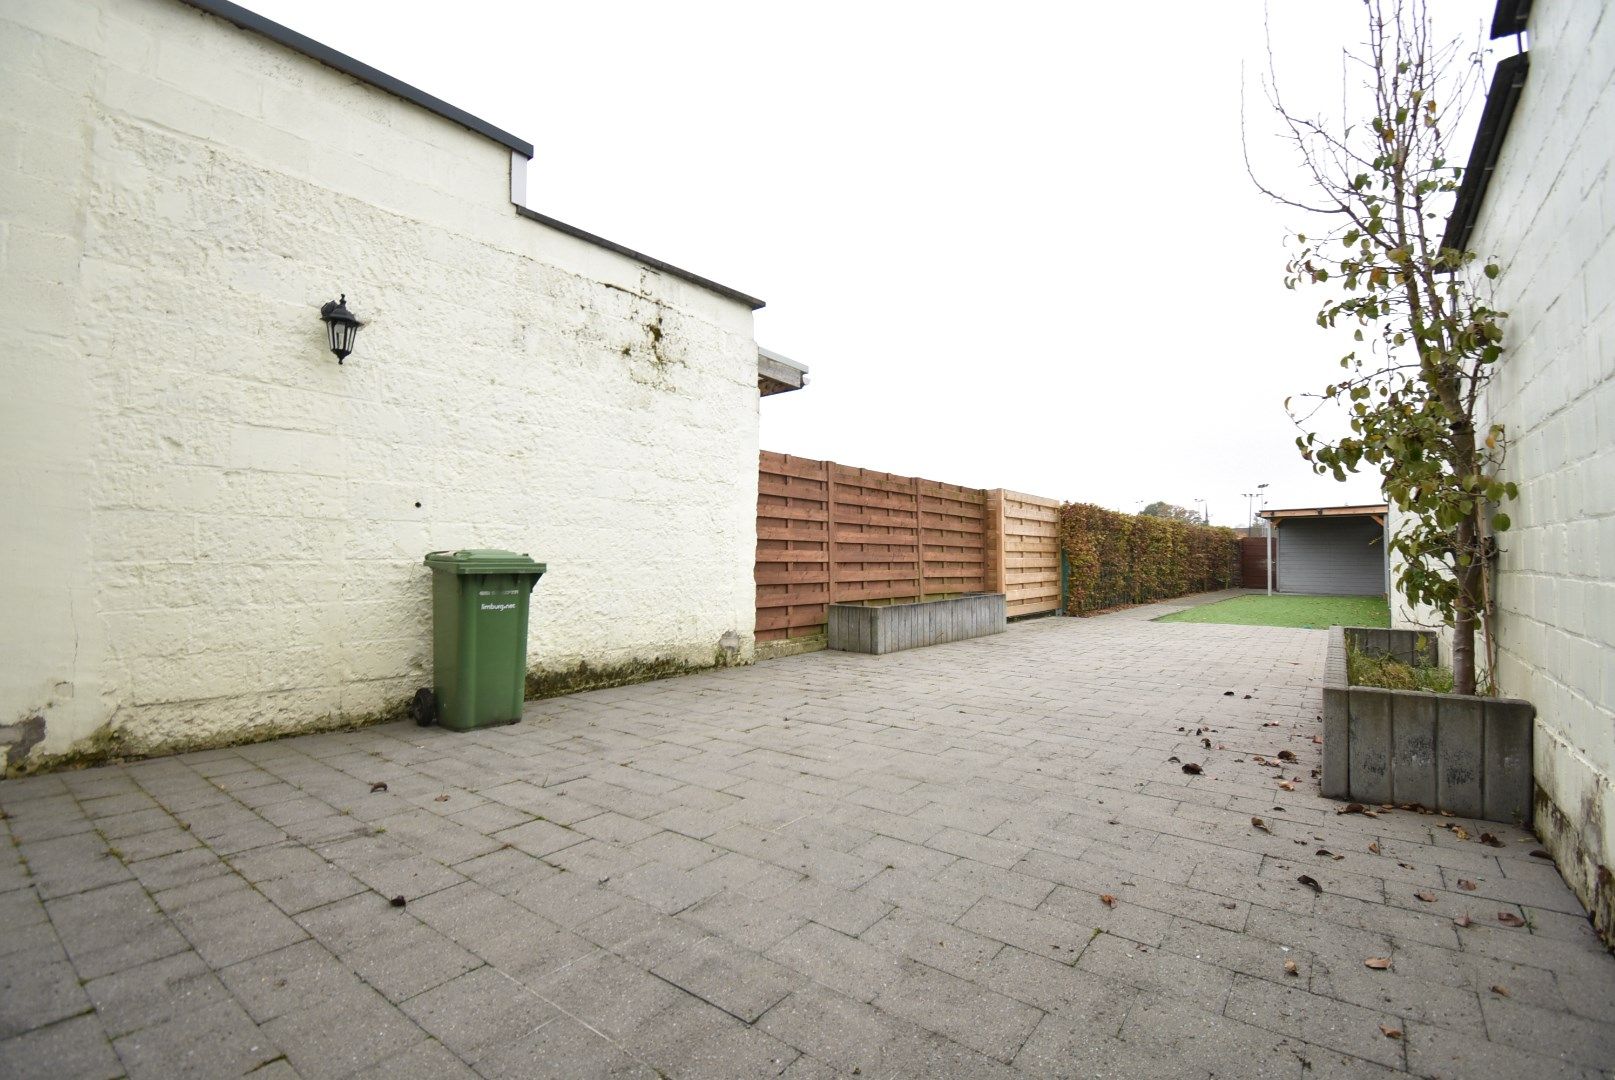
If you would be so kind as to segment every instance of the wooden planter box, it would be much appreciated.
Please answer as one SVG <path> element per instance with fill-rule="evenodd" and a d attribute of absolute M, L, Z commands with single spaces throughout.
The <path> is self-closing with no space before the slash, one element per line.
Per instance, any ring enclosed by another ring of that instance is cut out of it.
<path fill-rule="evenodd" d="M 890 605 L 834 604 L 828 606 L 828 648 L 837 650 L 881 654 L 1000 633 L 1006 629 L 1006 596 L 1001 593 L 977 593 L 952 598 Z"/>
<path fill-rule="evenodd" d="M 1330 630 L 1324 689 L 1322 795 L 1372 804 L 1415 804 L 1464 816 L 1528 825 L 1532 819 L 1534 706 L 1528 701 L 1357 686 L 1348 681 L 1347 642 L 1360 651 L 1392 656 L 1411 663 L 1420 648 L 1435 656 L 1435 635 L 1427 631 L 1334 627 Z"/>

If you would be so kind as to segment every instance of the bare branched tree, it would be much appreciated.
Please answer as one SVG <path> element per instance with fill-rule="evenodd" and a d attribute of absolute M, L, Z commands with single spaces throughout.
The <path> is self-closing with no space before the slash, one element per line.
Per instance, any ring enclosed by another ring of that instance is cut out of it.
<path fill-rule="evenodd" d="M 1462 177 L 1450 159 L 1452 134 L 1481 83 L 1482 51 L 1457 39 L 1436 39 L 1424 0 L 1365 0 L 1366 40 L 1346 53 L 1347 95 L 1369 113 L 1357 124 L 1298 113 L 1280 93 L 1270 38 L 1265 89 L 1281 135 L 1301 163 L 1304 193 L 1286 193 L 1251 176 L 1262 192 L 1281 204 L 1316 216 L 1319 229 L 1292 237 L 1285 287 L 1322 286 L 1328 297 L 1316 315 L 1319 327 L 1350 327 L 1358 346 L 1338 360 L 1343 374 L 1321 392 L 1285 401 L 1301 431 L 1296 445 L 1317 472 L 1341 479 L 1364 468 L 1375 469 L 1404 520 L 1389 542 L 1402 561 L 1396 587 L 1414 606 L 1432 608 L 1452 629 L 1455 691 L 1477 692 L 1476 630 L 1491 647 L 1491 535 L 1510 526 L 1499 506 L 1518 492 L 1498 477 L 1506 445 L 1501 425 L 1478 426 L 1483 391 L 1501 354 L 1503 312 L 1491 307 L 1489 284 L 1500 270 L 1471 251 L 1442 247 L 1442 229 Z M 1334 439 L 1310 430 L 1321 406 L 1343 407 L 1350 433 Z"/>

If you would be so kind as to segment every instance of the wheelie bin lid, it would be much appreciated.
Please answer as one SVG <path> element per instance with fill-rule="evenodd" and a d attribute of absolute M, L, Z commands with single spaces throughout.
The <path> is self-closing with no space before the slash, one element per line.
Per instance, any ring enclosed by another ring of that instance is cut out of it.
<path fill-rule="evenodd" d="M 505 574 L 529 574 L 540 576 L 546 572 L 546 565 L 535 561 L 526 554 L 500 549 L 462 549 L 427 553 L 423 561 L 434 570 L 462 575 Z"/>

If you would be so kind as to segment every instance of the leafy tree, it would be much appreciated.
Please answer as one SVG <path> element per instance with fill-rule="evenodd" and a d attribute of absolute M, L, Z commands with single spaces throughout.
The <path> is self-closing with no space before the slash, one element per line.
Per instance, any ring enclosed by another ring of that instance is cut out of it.
<path fill-rule="evenodd" d="M 1285 401 L 1301 430 L 1296 446 L 1317 472 L 1341 479 L 1361 469 L 1375 469 L 1404 520 L 1389 545 L 1403 559 L 1396 586 L 1412 604 L 1432 607 L 1453 630 L 1453 666 L 1456 692 L 1475 693 L 1477 627 L 1491 647 L 1491 536 L 1510 527 L 1500 505 L 1518 492 L 1498 477 L 1506 446 L 1504 428 L 1481 420 L 1482 395 L 1502 351 L 1504 313 L 1491 306 L 1490 285 L 1500 268 L 1468 251 L 1442 246 L 1441 232 L 1462 176 L 1449 158 L 1452 133 L 1480 81 L 1481 53 L 1456 39 L 1437 41 L 1423 0 L 1366 0 L 1367 26 L 1364 44 L 1348 54 L 1348 93 L 1365 92 L 1366 123 L 1336 124 L 1294 111 L 1279 94 L 1269 49 L 1268 96 L 1285 138 L 1298 153 L 1308 192 L 1295 199 L 1255 181 L 1266 195 L 1319 216 L 1321 230 L 1292 236 L 1285 287 L 1322 286 L 1327 296 L 1315 319 L 1321 328 L 1350 328 L 1357 346 L 1338 360 L 1343 374 L 1300 409 Z M 1344 408 L 1350 433 L 1334 437 L 1308 426 L 1329 402 Z"/>
<path fill-rule="evenodd" d="M 1195 524 L 1203 524 L 1201 516 L 1195 511 L 1163 501 L 1156 501 L 1148 504 L 1138 513 L 1142 516 L 1157 517 L 1175 521 L 1180 521 Z"/>

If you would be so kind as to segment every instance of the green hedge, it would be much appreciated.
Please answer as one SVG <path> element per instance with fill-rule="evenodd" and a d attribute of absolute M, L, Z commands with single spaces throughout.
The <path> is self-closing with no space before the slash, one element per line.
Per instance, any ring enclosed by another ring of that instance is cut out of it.
<path fill-rule="evenodd" d="M 1065 504 L 1060 513 L 1060 541 L 1067 565 L 1067 614 L 1075 615 L 1118 606 L 1167 599 L 1192 593 L 1231 587 L 1240 580 L 1240 544 L 1232 529 L 1194 525 L 1162 518 L 1125 514 L 1088 504 Z"/>

